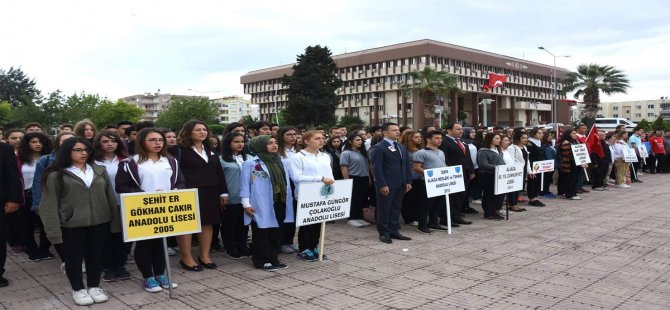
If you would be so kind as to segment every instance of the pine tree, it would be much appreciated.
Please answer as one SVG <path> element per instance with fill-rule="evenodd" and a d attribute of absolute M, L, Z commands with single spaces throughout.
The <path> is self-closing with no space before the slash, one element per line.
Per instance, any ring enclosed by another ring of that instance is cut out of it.
<path fill-rule="evenodd" d="M 293 67 L 292 76 L 284 75 L 281 82 L 287 89 L 288 104 L 287 109 L 287 122 L 294 125 L 303 124 L 311 128 L 317 124 L 333 123 L 336 119 L 335 112 L 340 101 L 334 91 L 342 85 L 342 80 L 336 76 L 337 66 L 331 57 L 332 53 L 328 48 L 318 45 L 306 47 L 305 53 L 297 56 L 297 62 Z"/>
<path fill-rule="evenodd" d="M 664 130 L 665 128 L 665 124 L 664 120 L 662 116 L 658 116 L 651 126 L 653 130 Z"/>

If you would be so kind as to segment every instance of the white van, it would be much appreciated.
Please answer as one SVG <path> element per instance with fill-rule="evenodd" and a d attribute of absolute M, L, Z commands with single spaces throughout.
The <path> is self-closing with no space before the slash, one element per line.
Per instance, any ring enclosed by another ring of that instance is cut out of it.
<path fill-rule="evenodd" d="M 638 125 L 624 118 L 596 118 L 595 125 L 600 129 L 614 129 L 618 126 L 620 125 L 624 125 L 626 129 L 632 129 L 636 127 Z"/>

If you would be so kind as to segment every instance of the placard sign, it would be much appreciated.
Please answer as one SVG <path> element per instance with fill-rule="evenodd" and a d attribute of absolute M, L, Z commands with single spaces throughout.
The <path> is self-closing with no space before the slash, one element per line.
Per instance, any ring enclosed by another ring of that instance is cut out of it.
<path fill-rule="evenodd" d="M 506 165 L 502 165 L 496 166 L 495 170 L 495 174 L 494 193 L 496 195 L 512 192 L 519 191 L 523 189 L 523 183 L 524 171 L 525 163 L 516 163 L 518 164 Z"/>
<path fill-rule="evenodd" d="M 167 237 L 201 232 L 201 228 L 198 195 L 198 189 L 186 189 L 183 190 L 129 193 L 121 194 L 121 217 L 124 241 L 127 242 Z"/>
<path fill-rule="evenodd" d="M 624 157 L 624 161 L 629 163 L 638 162 L 637 154 L 636 153 L 634 149 L 627 146 L 628 145 L 624 145 L 622 146 L 622 150 Z"/>
<path fill-rule="evenodd" d="M 638 151 L 641 158 L 645 159 L 649 157 L 649 154 L 647 149 L 644 145 L 640 145 L 638 148 Z"/>
<path fill-rule="evenodd" d="M 350 213 L 351 200 L 353 184 L 353 179 L 337 180 L 331 185 L 326 185 L 322 182 L 306 183 L 300 183 L 299 193 L 296 218 L 296 226 L 301 226 L 348 218 Z"/>
<path fill-rule="evenodd" d="M 553 172 L 555 169 L 554 165 L 556 161 L 552 160 L 545 160 L 543 161 L 538 161 L 534 162 L 532 166 L 532 170 L 533 174 L 543 173 L 548 172 Z"/>
<path fill-rule="evenodd" d="M 585 144 L 573 144 L 571 146 L 574 159 L 577 166 L 581 166 L 582 165 L 591 163 L 590 157 L 588 151 L 588 150 Z"/>
<path fill-rule="evenodd" d="M 428 198 L 465 191 L 463 172 L 462 165 L 451 166 L 424 170 L 424 177 L 426 188 Z"/>

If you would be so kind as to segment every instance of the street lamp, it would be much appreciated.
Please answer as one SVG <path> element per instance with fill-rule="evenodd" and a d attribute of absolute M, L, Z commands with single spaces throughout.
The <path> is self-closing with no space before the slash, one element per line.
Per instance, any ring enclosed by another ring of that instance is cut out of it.
<path fill-rule="evenodd" d="M 569 58 L 571 55 L 555 55 L 543 47 L 541 46 L 537 49 L 543 50 L 549 54 L 553 57 L 553 64 L 552 77 L 551 75 L 552 81 L 552 105 L 551 109 L 552 121 L 554 123 L 556 132 L 558 133 L 557 110 L 556 100 L 557 94 L 556 62 L 556 58 L 560 57 Z"/>
<path fill-rule="evenodd" d="M 482 101 L 478 103 L 481 105 L 482 105 L 483 117 L 483 121 L 482 125 L 486 127 L 487 125 L 488 127 L 487 118 L 487 105 L 493 103 L 491 102 L 495 102 L 495 100 L 487 99 L 482 99 Z"/>

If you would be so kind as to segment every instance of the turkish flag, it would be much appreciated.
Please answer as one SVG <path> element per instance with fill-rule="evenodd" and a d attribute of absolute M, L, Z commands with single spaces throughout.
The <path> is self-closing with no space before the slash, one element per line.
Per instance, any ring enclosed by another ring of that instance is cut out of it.
<path fill-rule="evenodd" d="M 489 79 L 488 84 L 483 85 L 485 92 L 487 92 L 491 89 L 498 87 L 502 87 L 507 81 L 507 75 L 491 73 L 489 73 Z"/>
<path fill-rule="evenodd" d="M 589 154 L 591 154 L 595 153 L 600 158 L 604 158 L 605 155 L 603 149 L 600 139 L 598 137 L 598 130 L 595 124 L 594 124 L 591 129 L 588 135 L 587 136 L 586 141 L 585 143 L 589 152 Z"/>

